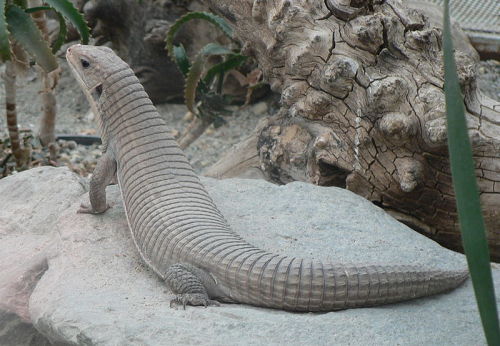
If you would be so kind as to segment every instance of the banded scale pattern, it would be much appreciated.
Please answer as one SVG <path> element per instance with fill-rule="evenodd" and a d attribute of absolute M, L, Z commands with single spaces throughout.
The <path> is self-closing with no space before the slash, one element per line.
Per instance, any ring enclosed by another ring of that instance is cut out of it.
<path fill-rule="evenodd" d="M 87 94 L 99 115 L 103 139 L 107 144 L 107 150 L 117 161 L 117 174 L 132 235 L 142 257 L 153 270 L 165 280 L 170 265 L 198 268 L 212 278 L 218 289 L 209 292 L 214 299 L 296 311 L 327 311 L 389 303 L 420 297 L 450 290 L 466 279 L 466 272 L 425 271 L 421 268 L 406 266 L 344 266 L 315 260 L 281 256 L 254 247 L 232 231 L 193 171 L 187 159 L 173 138 L 168 135 L 168 127 L 160 117 L 137 79 L 125 63 L 107 48 L 74 46 L 83 56 L 99 66 L 99 75 L 84 70 L 75 63 L 69 63 L 87 85 L 96 85 L 96 90 L 88 90 Z M 192 279 L 193 275 L 178 275 Z"/>

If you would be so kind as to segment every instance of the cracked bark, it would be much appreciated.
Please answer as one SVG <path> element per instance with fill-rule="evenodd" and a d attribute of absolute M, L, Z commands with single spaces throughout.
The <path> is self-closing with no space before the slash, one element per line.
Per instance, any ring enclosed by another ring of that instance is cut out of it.
<path fill-rule="evenodd" d="M 461 245 L 447 151 L 447 137 L 443 85 L 443 70 L 441 48 L 441 30 L 420 13 L 410 9 L 397 0 L 327 0 L 323 1 L 301 0 L 209 0 L 210 8 L 230 22 L 246 53 L 255 57 L 273 90 L 281 94 L 281 108 L 258 133 L 256 149 L 262 170 L 268 179 L 282 184 L 297 180 L 328 186 L 332 185 L 344 187 L 372 201 L 415 229 L 454 249 L 461 249 Z M 500 103 L 482 96 L 476 85 L 475 56 L 456 50 L 456 58 L 464 99 L 491 251 L 493 259 L 500 260 L 500 157 Z M 231 160 L 241 167 L 241 158 L 225 157 L 226 172 Z"/>

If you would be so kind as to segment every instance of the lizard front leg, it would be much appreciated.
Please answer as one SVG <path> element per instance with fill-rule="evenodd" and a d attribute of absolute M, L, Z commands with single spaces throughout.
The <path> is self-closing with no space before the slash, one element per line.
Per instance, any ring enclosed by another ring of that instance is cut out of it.
<path fill-rule="evenodd" d="M 93 172 L 90 182 L 89 196 L 90 202 L 90 206 L 82 204 L 80 210 L 79 208 L 78 213 L 86 213 L 97 214 L 104 213 L 109 207 L 106 201 L 106 193 L 105 189 L 116 176 L 116 161 L 112 155 L 108 152 L 105 152 L 103 156 L 99 160 Z"/>

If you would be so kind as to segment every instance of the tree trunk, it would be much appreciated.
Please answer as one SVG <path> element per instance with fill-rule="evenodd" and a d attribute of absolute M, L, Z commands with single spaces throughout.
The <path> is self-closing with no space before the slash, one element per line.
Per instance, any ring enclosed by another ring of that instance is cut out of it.
<path fill-rule="evenodd" d="M 447 151 L 447 136 L 443 87 L 442 41 L 440 28 L 431 25 L 425 16 L 406 7 L 398 0 L 208 0 L 211 9 L 228 20 L 233 27 L 237 38 L 244 44 L 244 52 L 255 57 L 272 89 L 281 94 L 281 109 L 259 133 L 256 147 L 262 168 L 268 179 L 281 183 L 297 180 L 328 186 L 341 186 L 361 195 L 394 214 L 405 223 L 451 248 L 460 249 L 461 244 Z M 500 103 L 486 98 L 479 93 L 476 83 L 475 58 L 457 49 L 456 56 L 465 105 L 490 245 L 494 259 L 500 259 L 500 167 Z"/>

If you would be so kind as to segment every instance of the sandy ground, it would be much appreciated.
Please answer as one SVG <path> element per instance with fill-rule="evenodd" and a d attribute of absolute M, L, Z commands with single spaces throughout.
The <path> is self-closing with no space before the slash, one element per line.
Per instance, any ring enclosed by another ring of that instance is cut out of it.
<path fill-rule="evenodd" d="M 264 100 L 241 111 L 236 112 L 234 116 L 227 118 L 228 123 L 217 129 L 210 128 L 207 132 L 188 148 L 186 152 L 196 170 L 200 173 L 217 161 L 231 146 L 237 143 L 252 131 L 260 118 L 274 111 L 277 106 L 277 97 L 269 96 Z M 63 72 L 56 91 L 58 114 L 56 129 L 56 134 L 96 134 L 95 122 L 88 116 L 89 108 L 86 99 L 71 75 L 62 54 L 59 59 Z M 33 68 L 24 78 L 18 78 L 18 122 L 21 129 L 29 129 L 36 131 L 40 114 L 39 91 L 40 85 L 36 72 Z M 492 98 L 500 100 L 500 62 L 492 60 L 481 62 L 478 68 L 478 82 L 482 91 Z M 157 107 L 159 111 L 167 120 L 171 127 L 181 132 L 189 124 L 185 118 L 186 110 L 185 105 L 173 104 L 164 104 Z M 6 138 L 7 134 L 5 116 L 0 116 L 0 138 Z M 4 109 L 5 103 L 3 80 L 0 78 L 0 108 Z M 96 159 L 95 148 L 92 148 L 91 161 Z M 0 74 L 5 67 L 0 66 Z"/>

